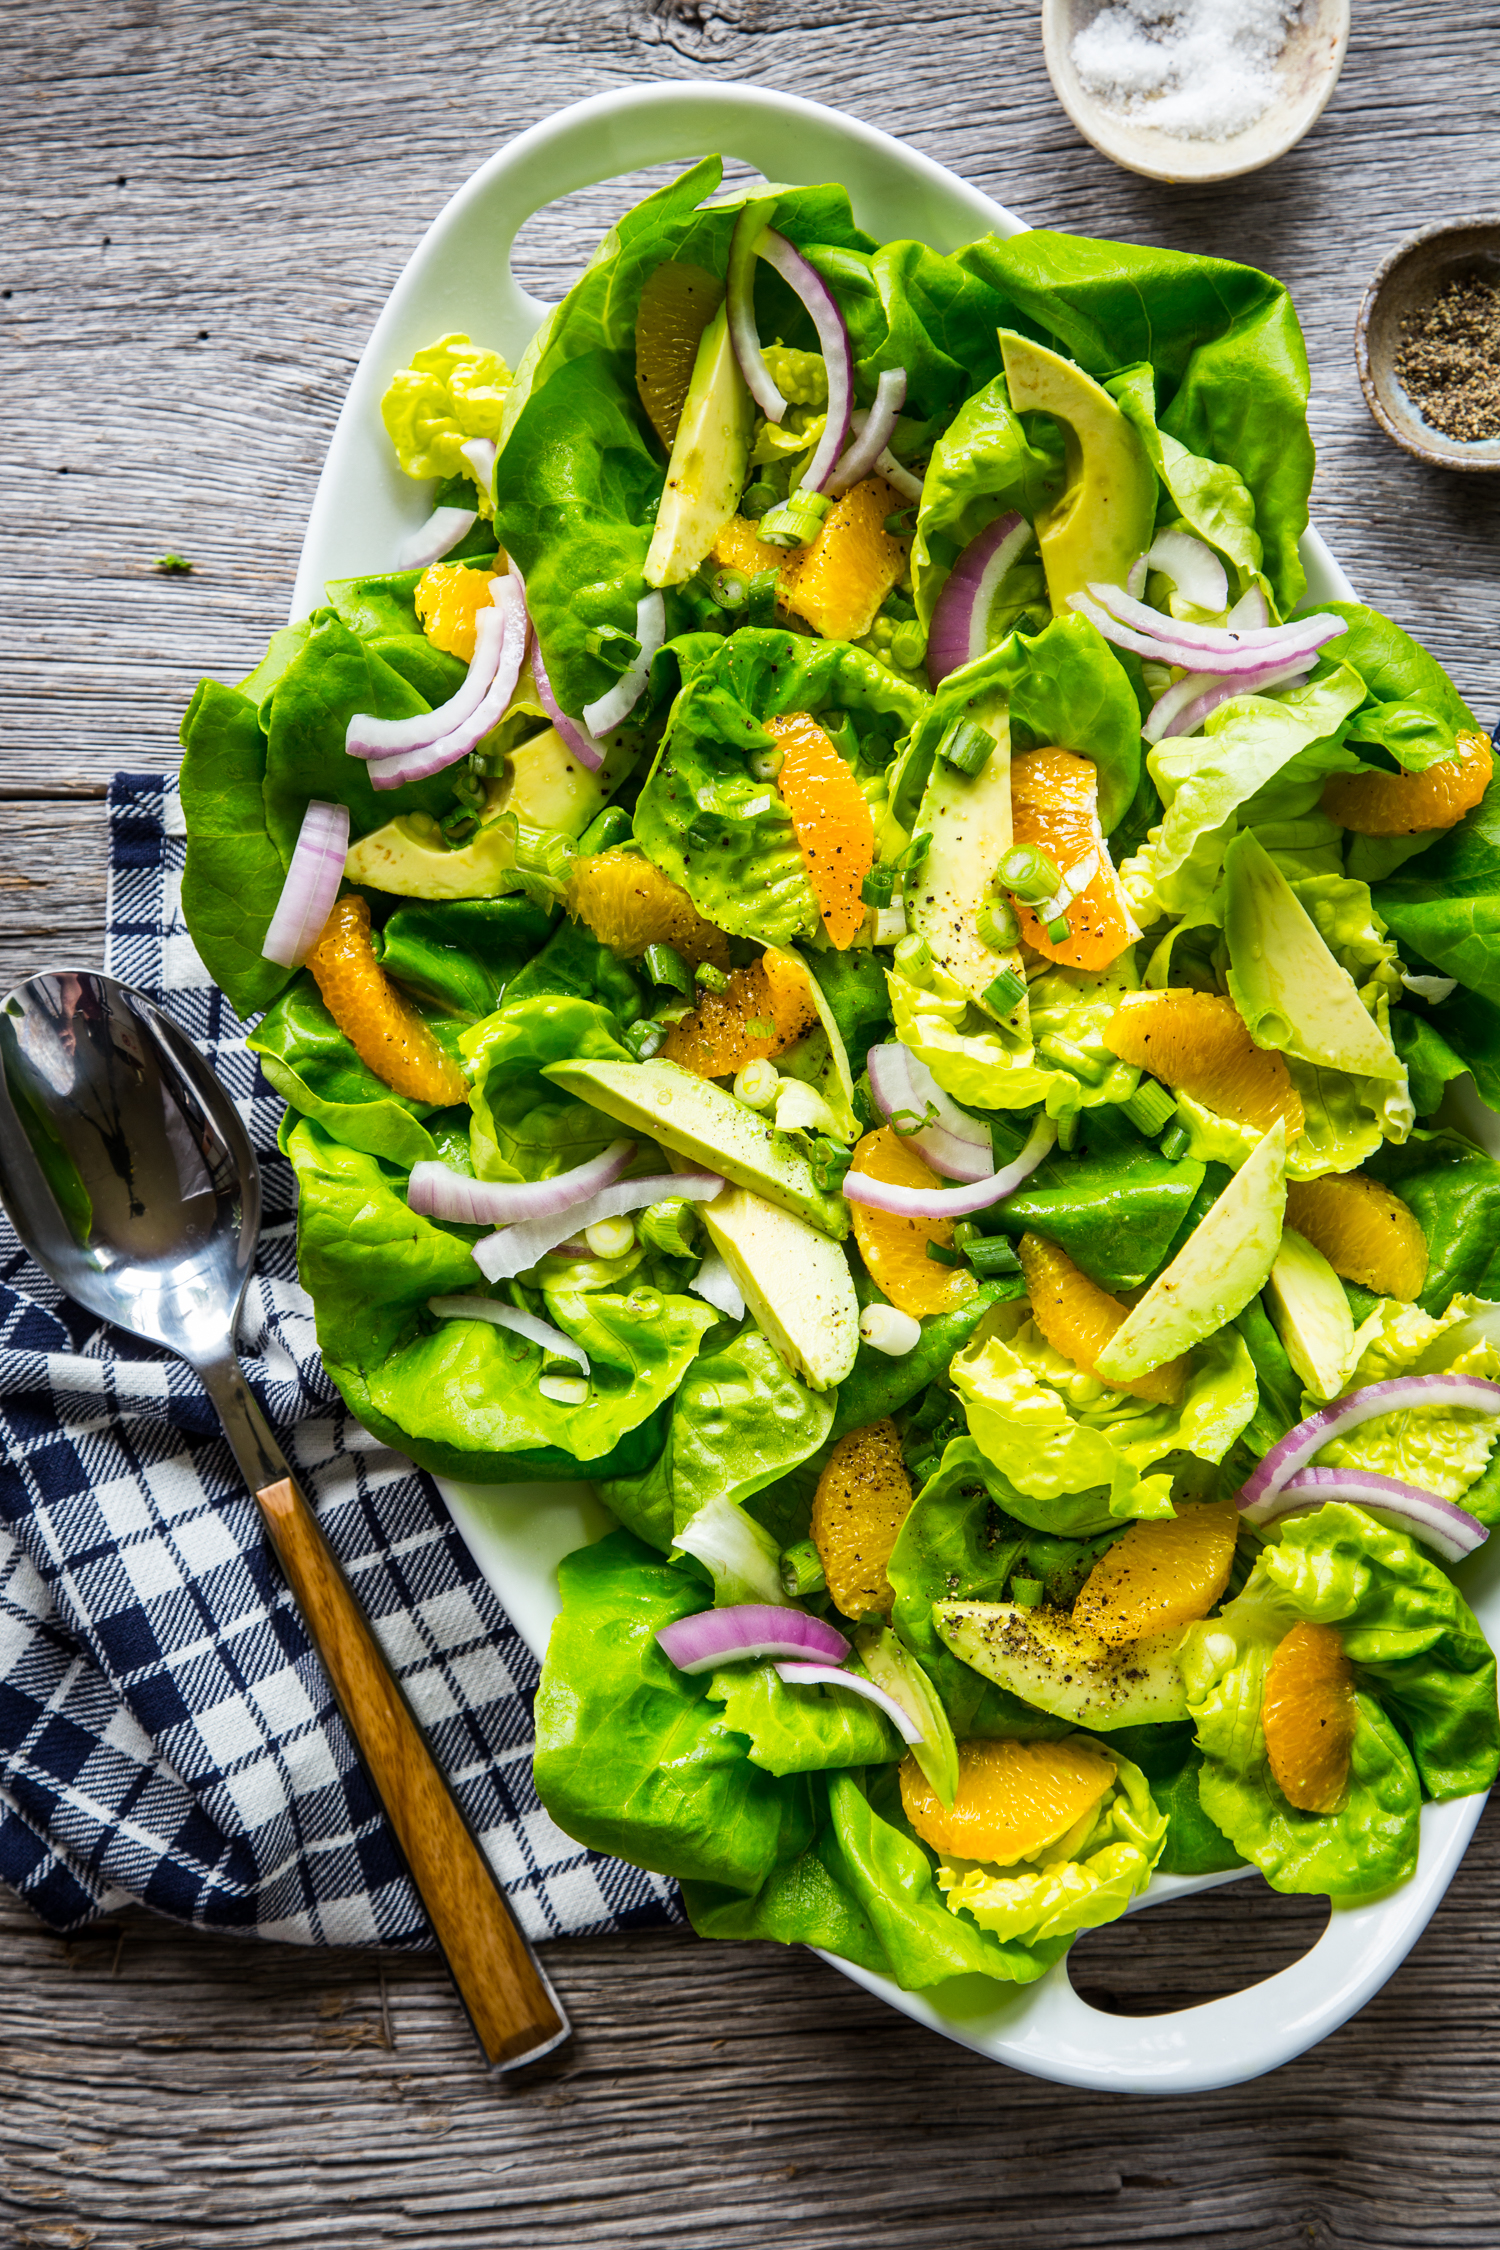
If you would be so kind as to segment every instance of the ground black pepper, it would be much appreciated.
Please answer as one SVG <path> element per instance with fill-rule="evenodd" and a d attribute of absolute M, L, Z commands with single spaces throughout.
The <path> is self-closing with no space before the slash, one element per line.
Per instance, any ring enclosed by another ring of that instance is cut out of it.
<path fill-rule="evenodd" d="M 1500 287 L 1477 271 L 1451 281 L 1423 312 L 1406 315 L 1402 323 L 1402 342 L 1395 365 L 1398 378 L 1429 425 L 1450 438 L 1470 443 L 1500 437 Z"/>

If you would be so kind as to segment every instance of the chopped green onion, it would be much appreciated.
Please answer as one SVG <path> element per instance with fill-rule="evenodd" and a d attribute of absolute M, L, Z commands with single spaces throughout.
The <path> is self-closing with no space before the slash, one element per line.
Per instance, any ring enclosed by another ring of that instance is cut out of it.
<path fill-rule="evenodd" d="M 439 825 L 445 841 L 450 848 L 461 848 L 479 827 L 478 815 L 472 808 L 460 805 L 443 817 Z"/>
<path fill-rule="evenodd" d="M 623 1042 L 637 1061 L 644 1061 L 654 1056 L 663 1045 L 665 1035 L 660 1025 L 642 1017 L 627 1026 L 622 1035 Z"/>
<path fill-rule="evenodd" d="M 743 1066 L 735 1077 L 732 1090 L 736 1098 L 754 1110 L 765 1110 L 775 1101 L 780 1082 L 780 1075 L 773 1064 L 764 1058 L 756 1058 Z"/>
<path fill-rule="evenodd" d="M 777 1033 L 773 1020 L 757 1017 L 749 1017 L 744 1020 L 744 1032 L 749 1039 L 773 1039 Z"/>
<path fill-rule="evenodd" d="M 952 721 L 938 743 L 936 754 L 957 770 L 970 777 L 977 776 L 988 762 L 995 748 L 995 739 L 984 727 L 973 721 L 959 718 Z"/>
<path fill-rule="evenodd" d="M 622 807 L 612 805 L 604 808 L 587 827 L 579 840 L 578 849 L 580 855 L 592 856 L 610 849 L 631 836 L 633 824 L 631 814 Z"/>
<path fill-rule="evenodd" d="M 750 485 L 743 494 L 741 502 L 741 513 L 747 516 L 759 517 L 777 504 L 778 496 L 773 485 L 765 481 L 758 480 Z"/>
<path fill-rule="evenodd" d="M 590 1250 L 601 1259 L 612 1261 L 625 1257 L 635 1247 L 636 1233 L 632 1218 L 628 1216 L 617 1216 L 593 1222 L 584 1229 L 584 1239 Z"/>
<path fill-rule="evenodd" d="M 710 591 L 717 604 L 727 611 L 734 612 L 744 607 L 749 596 L 750 581 L 741 570 L 726 568 L 714 573 L 709 582 Z"/>
<path fill-rule="evenodd" d="M 667 1254 L 682 1256 L 692 1256 L 700 1222 L 695 1206 L 684 1198 L 666 1198 L 647 1207 L 636 1216 L 636 1228 L 642 1240 L 650 1247 Z"/>
<path fill-rule="evenodd" d="M 1021 933 L 1019 919 L 1009 901 L 1002 899 L 988 902 L 979 909 L 975 919 L 975 926 L 982 943 L 988 948 L 998 953 L 1009 951 L 1019 943 Z"/>
<path fill-rule="evenodd" d="M 1160 1153 L 1170 1161 L 1175 1162 L 1186 1153 L 1190 1145 L 1191 1137 L 1186 1127 L 1179 1118 L 1165 1132 L 1158 1144 Z"/>
<path fill-rule="evenodd" d="M 728 975 L 710 962 L 704 961 L 699 964 L 693 973 L 696 983 L 709 993 L 721 994 L 727 989 L 729 981 Z"/>
<path fill-rule="evenodd" d="M 904 538 L 912 536 L 915 528 L 915 507 L 909 506 L 891 513 L 884 520 L 884 530 L 891 536 Z"/>
<path fill-rule="evenodd" d="M 1004 1236 L 985 1237 L 968 1247 L 965 1254 L 976 1275 L 981 1279 L 990 1279 L 1020 1271 L 1020 1261 L 1012 1243 Z"/>
<path fill-rule="evenodd" d="M 1022 1577 L 1012 1576 L 1010 1586 L 1012 1597 L 1019 1606 L 1030 1609 L 1040 1605 L 1045 1591 L 1044 1581 Z"/>
<path fill-rule="evenodd" d="M 1049 856 L 1033 845 L 1019 845 L 1008 850 L 999 860 L 995 877 L 997 885 L 1025 904 L 1038 905 L 1057 894 L 1063 883 L 1060 870 Z"/>
<path fill-rule="evenodd" d="M 877 909 L 890 906 L 894 890 L 896 869 L 889 865 L 874 865 L 865 877 L 861 887 L 862 902 Z"/>
<path fill-rule="evenodd" d="M 753 626 L 774 625 L 778 591 L 778 571 L 772 566 L 755 574 L 750 580 L 745 608 L 746 621 Z"/>
<path fill-rule="evenodd" d="M 1027 989 L 1025 978 L 1012 969 L 1004 969 L 985 990 L 982 996 L 985 1005 L 997 1015 L 1004 1016 L 1011 1014 L 1025 996 Z"/>
<path fill-rule="evenodd" d="M 1126 1117 L 1147 1138 L 1156 1138 L 1177 1114 L 1177 1105 L 1172 1096 L 1153 1080 L 1144 1079 L 1128 1101 L 1120 1105 Z"/>
<path fill-rule="evenodd" d="M 758 535 L 762 541 L 788 547 L 806 545 L 814 539 L 832 504 L 828 496 L 800 490 L 785 502 L 772 508 L 760 517 Z"/>
<path fill-rule="evenodd" d="M 925 858 L 932 842 L 932 832 L 922 832 L 912 838 L 895 863 L 896 867 L 903 872 L 913 872 Z"/>
<path fill-rule="evenodd" d="M 899 623 L 890 643 L 890 652 L 896 663 L 906 670 L 917 670 L 924 664 L 927 652 L 927 634 L 916 621 L 907 621 Z"/>
<path fill-rule="evenodd" d="M 946 1267 L 959 1268 L 965 1264 L 965 1259 L 957 1250 L 941 1244 L 933 1240 L 928 1240 L 925 1247 L 925 1254 L 928 1259 Z"/>
<path fill-rule="evenodd" d="M 780 1557 L 779 1571 L 783 1589 L 794 1598 L 824 1590 L 826 1582 L 820 1558 L 814 1541 L 807 1539 L 783 1550 Z"/>
<path fill-rule="evenodd" d="M 1048 922 L 1046 926 L 1046 934 L 1049 942 L 1060 945 L 1070 937 L 1070 923 L 1067 915 L 1063 914 Z"/>
<path fill-rule="evenodd" d="M 910 932 L 896 943 L 892 962 L 898 974 L 909 982 L 921 984 L 931 972 L 933 964 L 930 947 L 921 936 Z"/>
<path fill-rule="evenodd" d="M 586 632 L 585 647 L 587 652 L 618 674 L 623 674 L 640 660 L 641 648 L 639 640 L 616 626 L 605 624 Z"/>
<path fill-rule="evenodd" d="M 678 950 L 668 943 L 657 941 L 647 945 L 643 958 L 647 974 L 655 986 L 669 988 L 683 994 L 690 994 L 693 986 L 692 977 Z"/>
<path fill-rule="evenodd" d="M 822 1192 L 835 1193 L 842 1188 L 843 1182 L 852 1164 L 852 1153 L 821 1134 L 813 1139 L 809 1153 L 810 1165 L 815 1183 Z"/>

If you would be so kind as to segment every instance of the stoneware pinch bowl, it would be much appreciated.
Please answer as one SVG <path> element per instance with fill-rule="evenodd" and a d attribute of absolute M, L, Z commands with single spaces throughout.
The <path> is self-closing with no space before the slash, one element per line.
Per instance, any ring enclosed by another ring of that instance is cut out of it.
<path fill-rule="evenodd" d="M 1355 348 L 1359 377 L 1370 412 L 1383 431 L 1411 455 L 1430 465 L 1470 472 L 1500 472 L 1500 437 L 1470 441 L 1449 436 L 1428 423 L 1396 373 L 1406 318 L 1423 312 L 1451 281 L 1475 274 L 1500 285 L 1500 212 L 1445 221 L 1415 233 L 1390 254 L 1377 271 L 1366 294 L 1356 323 Z"/>

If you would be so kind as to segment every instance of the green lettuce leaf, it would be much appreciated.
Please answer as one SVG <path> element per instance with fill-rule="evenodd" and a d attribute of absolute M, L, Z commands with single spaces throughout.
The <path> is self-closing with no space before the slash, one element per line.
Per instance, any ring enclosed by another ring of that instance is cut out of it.
<path fill-rule="evenodd" d="M 921 623 L 928 625 L 939 594 L 960 554 L 992 521 L 1015 510 L 1031 521 L 1061 495 L 1065 481 L 1064 444 L 1060 426 L 1051 418 L 1034 416 L 1029 430 L 1011 406 L 1005 374 L 998 373 L 960 408 L 934 445 L 925 477 L 911 558 L 914 598 Z M 999 640 L 1024 611 L 1034 623 L 1044 623 L 1051 614 L 1039 554 L 1033 544 L 994 593 L 988 620 L 988 639 Z"/>
<path fill-rule="evenodd" d="M 1456 1131 L 1416 1132 L 1404 1147 L 1382 1146 L 1364 1168 L 1396 1193 L 1412 1208 L 1427 1240 L 1430 1264 L 1418 1301 L 1426 1312 L 1442 1314 L 1457 1291 L 1488 1299 L 1500 1297 L 1500 1165 Z"/>
<path fill-rule="evenodd" d="M 1456 735 L 1478 731 L 1478 724 L 1441 664 L 1400 627 L 1376 611 L 1357 603 L 1325 602 L 1317 610 L 1345 618 L 1349 631 L 1332 646 L 1338 660 L 1351 666 L 1365 682 L 1367 693 L 1349 728 L 1349 741 L 1377 745 L 1408 770 L 1419 772 L 1457 755 Z"/>
<path fill-rule="evenodd" d="M 539 1180 L 571 1170 L 622 1136 L 618 1125 L 598 1110 L 562 1093 L 541 1074 L 548 1064 L 565 1059 L 628 1061 L 630 1052 L 621 1044 L 615 1019 L 597 1003 L 569 996 L 544 994 L 513 999 L 462 1035 L 459 1045 L 472 1081 L 472 1148 L 475 1173 L 484 1180 Z"/>
<path fill-rule="evenodd" d="M 851 1690 L 783 1682 L 771 1663 L 737 1665 L 712 1674 L 709 1683 L 709 1698 L 723 1704 L 726 1724 L 746 1739 L 748 1760 L 775 1776 L 898 1761 L 904 1746 L 892 1723 L 874 1704 Z M 847 1669 L 862 1671 L 856 1660 Z"/>
<path fill-rule="evenodd" d="M 1362 1469 L 1391 1477 L 1468 1507 L 1470 1490 L 1485 1474 L 1500 1426 L 1496 1416 L 1435 1405 L 1379 1417 L 1330 1442 L 1315 1458 L 1316 1465 Z M 1345 1389 L 1387 1381 L 1408 1371 L 1465 1373 L 1489 1380 L 1500 1380 L 1500 1308 L 1482 1299 L 1456 1293 L 1440 1319 L 1392 1298 L 1379 1298 L 1355 1338 L 1360 1353 Z"/>
<path fill-rule="evenodd" d="M 1016 1325 L 1006 1339 L 1009 1351 L 1035 1382 L 1056 1392 L 1080 1426 L 1103 1433 L 1132 1468 L 1141 1472 L 1177 1453 L 1187 1453 L 1209 1463 L 1220 1462 L 1252 1418 L 1258 1402 L 1254 1366 L 1244 1340 L 1232 1326 L 1218 1331 L 1193 1348 L 1191 1371 L 1181 1400 L 1175 1406 L 1133 1399 L 1083 1371 L 1052 1348 L 1030 1319 Z"/>
<path fill-rule="evenodd" d="M 999 1870 L 957 1858 L 939 1864 L 938 1881 L 951 1907 L 1005 1940 L 1041 1943 L 1115 1920 L 1146 1887 L 1163 1850 L 1168 1825 L 1140 1768 L 1110 1746 L 1117 1767 L 1116 1780 L 1094 1812 L 1082 1838 L 1075 1832 L 1016 1866 Z"/>
<path fill-rule="evenodd" d="M 394 1092 L 362 1061 L 327 1009 L 310 974 L 303 972 L 269 1011 L 248 1042 L 270 1084 L 292 1110 L 316 1120 L 335 1139 L 408 1170 L 416 1163 L 438 1157 L 437 1144 L 421 1122 L 435 1107 Z M 462 1022 L 428 1016 L 428 1027 L 448 1055 L 456 1059 Z"/>
<path fill-rule="evenodd" d="M 861 1341 L 852 1371 L 838 1388 L 836 1415 L 829 1434 L 830 1442 L 904 1407 L 943 1374 L 955 1352 L 966 1344 L 992 1305 L 1013 1300 L 1025 1293 L 1020 1275 L 982 1284 L 975 1298 L 955 1312 L 929 1317 L 921 1321 L 921 1339 L 907 1354 L 894 1358 Z"/>
<path fill-rule="evenodd" d="M 1440 973 L 1453 977 L 1492 1008 L 1500 1008 L 1500 794 L 1493 781 L 1480 804 L 1423 853 L 1373 889 L 1375 905 L 1408 959 L 1417 957 Z"/>
<path fill-rule="evenodd" d="M 187 837 L 181 906 L 201 961 L 242 1018 L 266 1008 L 295 972 L 265 958 L 261 948 L 285 878 L 286 862 L 267 834 L 264 798 L 267 745 L 258 714 L 258 699 L 210 680 L 200 681 L 180 728 L 184 754 L 179 783 Z"/>
<path fill-rule="evenodd" d="M 1138 988 L 1139 977 L 1131 950 L 1102 972 L 1057 968 L 1035 979 L 1028 991 L 1029 1036 L 1009 1030 L 975 1007 L 959 984 L 934 966 L 924 971 L 921 985 L 892 968 L 888 981 L 897 1036 L 912 1049 L 956 1099 L 978 1110 L 1028 1109 L 1041 1104 L 1052 1117 L 1070 1118 L 1101 1105 L 1124 1103 L 1136 1089 L 1140 1071 L 1119 1061 L 1102 1037 L 1123 993 Z"/>
<path fill-rule="evenodd" d="M 452 332 L 414 356 L 411 364 L 394 375 L 381 403 L 382 418 L 404 473 L 418 479 L 465 477 L 479 483 L 460 447 L 475 438 L 498 440 L 511 376 L 499 354 L 475 344 L 467 336 Z M 477 499 L 483 513 L 490 514 L 489 490 L 481 485 Z"/>
<path fill-rule="evenodd" d="M 441 1014 L 472 1020 L 490 1014 L 534 952 L 547 938 L 553 915 L 517 894 L 503 897 L 402 904 L 372 939 L 377 956 L 387 972 Z"/>
<path fill-rule="evenodd" d="M 1249 579 L 1261 572 L 1263 544 L 1255 527 L 1255 501 L 1243 478 L 1234 467 L 1195 454 L 1156 423 L 1155 370 L 1143 363 L 1110 377 L 1105 386 L 1139 434 L 1164 492 L 1158 514 L 1207 542 Z"/>
<path fill-rule="evenodd" d="M 1015 1238 L 1032 1230 L 1055 1242 L 1094 1280 L 1110 1291 L 1140 1287 L 1164 1262 L 1205 1176 L 1203 1163 L 1191 1158 L 1169 1163 L 1113 1106 L 1085 1110 L 1071 1151 L 1055 1150 L 992 1215 L 1000 1230 Z"/>

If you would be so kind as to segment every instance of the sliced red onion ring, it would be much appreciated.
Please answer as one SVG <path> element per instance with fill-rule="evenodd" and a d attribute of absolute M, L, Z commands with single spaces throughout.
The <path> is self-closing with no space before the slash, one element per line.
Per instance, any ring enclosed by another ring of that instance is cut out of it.
<path fill-rule="evenodd" d="M 478 511 L 453 506 L 442 506 L 435 509 L 426 521 L 404 541 L 397 553 L 395 568 L 399 570 L 423 569 L 440 560 L 471 530 L 478 518 Z"/>
<path fill-rule="evenodd" d="M 1224 610 L 1228 601 L 1228 579 L 1221 559 L 1202 541 L 1180 530 L 1166 530 L 1157 535 L 1145 558 L 1148 566 L 1170 579 L 1178 595 L 1198 607 L 1214 611 Z"/>
<path fill-rule="evenodd" d="M 754 401 L 769 422 L 780 424 L 788 404 L 773 381 L 763 359 L 754 309 L 755 265 L 762 239 L 768 231 L 769 202 L 746 203 L 739 215 L 732 238 L 727 279 L 727 305 L 730 340 L 742 375 Z"/>
<path fill-rule="evenodd" d="M 791 1684 L 806 1685 L 826 1684 L 846 1689 L 860 1696 L 882 1710 L 908 1746 L 918 1745 L 925 1739 L 922 1731 L 895 1698 L 868 1678 L 841 1669 L 833 1665 L 813 1662 L 776 1662 L 778 1677 Z"/>
<path fill-rule="evenodd" d="M 906 398 L 907 378 L 905 368 L 883 372 L 878 379 L 875 399 L 872 408 L 858 418 L 858 434 L 837 462 L 827 481 L 827 490 L 841 493 L 873 472 L 887 448 Z"/>
<path fill-rule="evenodd" d="M 875 471 L 898 493 L 909 502 L 920 503 L 924 493 L 924 482 L 901 464 L 887 447 L 879 454 L 875 463 Z M 852 416 L 851 426 L 857 425 L 859 416 Z"/>
<path fill-rule="evenodd" d="M 581 764 L 591 771 L 598 771 L 604 763 L 607 750 L 562 711 L 553 692 L 543 656 L 539 637 L 534 635 L 531 647 L 532 670 L 539 700 L 557 732 Z"/>
<path fill-rule="evenodd" d="M 475 1245 L 471 1256 L 489 1281 L 494 1282 L 529 1270 L 538 1260 L 567 1239 L 606 1219 L 616 1218 L 670 1196 L 708 1203 L 722 1192 L 726 1183 L 721 1176 L 705 1172 L 651 1175 L 608 1186 L 553 1216 L 535 1217 L 506 1227 Z"/>
<path fill-rule="evenodd" d="M 932 1122 L 902 1136 L 940 1176 L 970 1183 L 992 1177 L 995 1168 L 989 1128 L 962 1110 L 946 1093 L 928 1067 L 902 1043 L 894 1041 L 870 1049 L 868 1059 L 871 1092 L 884 1117 L 904 1127 L 910 1119 L 937 1112 Z"/>
<path fill-rule="evenodd" d="M 598 1156 L 555 1177 L 533 1182 L 497 1182 L 474 1179 L 432 1159 L 414 1165 L 408 1183 L 408 1207 L 418 1215 L 456 1223 L 501 1225 L 542 1220 L 566 1213 L 569 1222 L 557 1239 L 582 1228 L 574 1216 L 578 1207 L 618 1181 L 635 1155 L 635 1143 L 620 1138 Z"/>
<path fill-rule="evenodd" d="M 492 439 L 478 437 L 467 441 L 459 447 L 459 451 L 469 463 L 479 487 L 487 493 L 493 478 L 494 468 L 498 450 L 497 442 Z"/>
<path fill-rule="evenodd" d="M 1153 661 L 1199 670 L 1211 658 L 1216 674 L 1239 676 L 1261 669 L 1272 657 L 1287 665 L 1299 658 L 1310 659 L 1323 644 L 1348 630 L 1343 621 L 1323 615 L 1238 639 L 1226 634 L 1220 644 L 1209 648 L 1187 636 L 1209 628 L 1183 627 L 1151 610 L 1142 613 L 1156 622 L 1151 631 L 1138 631 L 1123 623 L 1089 594 L 1074 592 L 1067 597 L 1069 606 L 1092 621 L 1107 640 Z"/>
<path fill-rule="evenodd" d="M 1000 582 L 1033 538 L 1032 527 L 1016 512 L 1000 516 L 976 536 L 963 551 L 940 592 L 933 611 L 928 639 L 927 670 L 934 689 L 952 672 L 985 653 L 989 613 Z"/>
<path fill-rule="evenodd" d="M 381 760 L 408 751 L 426 748 L 469 719 L 488 693 L 498 670 L 508 614 L 505 604 L 496 600 L 496 590 L 505 580 L 493 581 L 490 604 L 479 607 L 475 616 L 475 650 L 462 685 L 445 704 L 400 720 L 384 720 L 358 712 L 351 717 L 346 728 L 346 754 L 368 760 Z"/>
<path fill-rule="evenodd" d="M 666 626 L 664 598 L 660 591 L 651 591 L 638 602 L 636 635 L 640 648 L 640 656 L 608 691 L 594 702 L 584 706 L 582 717 L 591 737 L 602 737 L 623 722 L 637 703 L 645 687 L 652 659 L 664 643 Z"/>
<path fill-rule="evenodd" d="M 971 1185 L 949 1190 L 910 1189 L 881 1181 L 853 1169 L 846 1175 L 842 1189 L 846 1199 L 899 1216 L 920 1219 L 959 1219 L 988 1208 L 1008 1197 L 1030 1176 L 1054 1146 L 1058 1135 L 1055 1121 L 1044 1115 L 1039 1115 L 1021 1152 L 1010 1165 Z"/>
<path fill-rule="evenodd" d="M 1241 694 L 1255 694 L 1304 680 L 1316 659 L 1308 655 L 1283 665 L 1278 658 L 1262 669 L 1227 678 L 1215 674 L 1189 673 L 1168 688 L 1153 707 L 1143 727 L 1144 738 L 1153 744 L 1170 736 L 1179 738 L 1191 735 L 1221 703 Z"/>
<path fill-rule="evenodd" d="M 586 1378 L 590 1373 L 590 1363 L 584 1351 L 561 1331 L 534 1315 L 490 1298 L 466 1295 L 435 1296 L 428 1300 L 428 1310 L 441 1319 L 480 1320 L 519 1334 L 542 1349 L 572 1359 Z"/>
<path fill-rule="evenodd" d="M 299 966 L 323 928 L 337 896 L 349 844 L 350 815 L 347 806 L 312 799 L 306 808 L 288 870 L 261 949 L 263 956 L 286 968 Z"/>
<path fill-rule="evenodd" d="M 1465 1409 L 1500 1417 L 1500 1382 L 1452 1372 L 1436 1372 L 1422 1375 L 1407 1375 L 1364 1387 L 1306 1417 L 1272 1448 L 1240 1489 L 1239 1508 L 1252 1521 L 1260 1520 L 1257 1511 L 1286 1485 L 1326 1445 L 1369 1420 L 1391 1413 L 1430 1407 Z"/>
<path fill-rule="evenodd" d="M 852 350 L 845 318 L 828 284 L 784 236 L 768 227 L 758 240 L 758 254 L 772 265 L 798 296 L 816 327 L 828 377 L 829 397 L 824 428 L 812 460 L 801 481 L 801 489 L 822 492 L 847 444 L 853 398 L 853 369 Z"/>
<path fill-rule="evenodd" d="M 1293 1477 L 1281 1490 L 1246 1512 L 1249 1519 L 1262 1526 L 1292 1515 L 1313 1512 L 1332 1500 L 1352 1503 L 1387 1527 L 1419 1538 L 1449 1562 L 1458 1563 L 1488 1540 L 1488 1528 L 1463 1508 L 1402 1481 L 1367 1471 L 1312 1467 Z"/>
<path fill-rule="evenodd" d="M 748 1658 L 814 1659 L 832 1667 L 841 1664 L 850 1654 L 850 1643 L 840 1631 L 817 1616 L 797 1608 L 747 1603 L 707 1610 L 675 1621 L 657 1632 L 656 1641 L 679 1671 L 698 1675 L 722 1664 Z"/>
<path fill-rule="evenodd" d="M 1254 662 L 1282 651 L 1283 643 L 1288 653 L 1301 641 L 1313 647 L 1347 629 L 1343 620 L 1324 612 L 1286 624 L 1233 630 L 1228 627 L 1175 620 L 1124 593 L 1123 589 L 1104 582 L 1090 582 L 1086 597 L 1069 597 L 1077 607 L 1083 598 L 1092 598 L 1117 624 L 1179 643 L 1199 655 L 1215 659 L 1215 669 L 1228 670 L 1225 658 L 1246 655 Z"/>
<path fill-rule="evenodd" d="M 710 1251 L 703 1259 L 697 1273 L 689 1285 L 690 1292 L 697 1294 L 727 1318 L 737 1321 L 744 1317 L 745 1302 L 738 1283 L 723 1257 L 716 1251 Z"/>
<path fill-rule="evenodd" d="M 530 628 L 520 590 L 508 577 L 495 580 L 494 603 L 504 622 L 497 667 L 481 701 L 459 724 L 426 745 L 378 759 L 370 765 L 370 779 L 375 790 L 389 790 L 427 777 L 466 757 L 505 714 L 519 680 Z"/>

